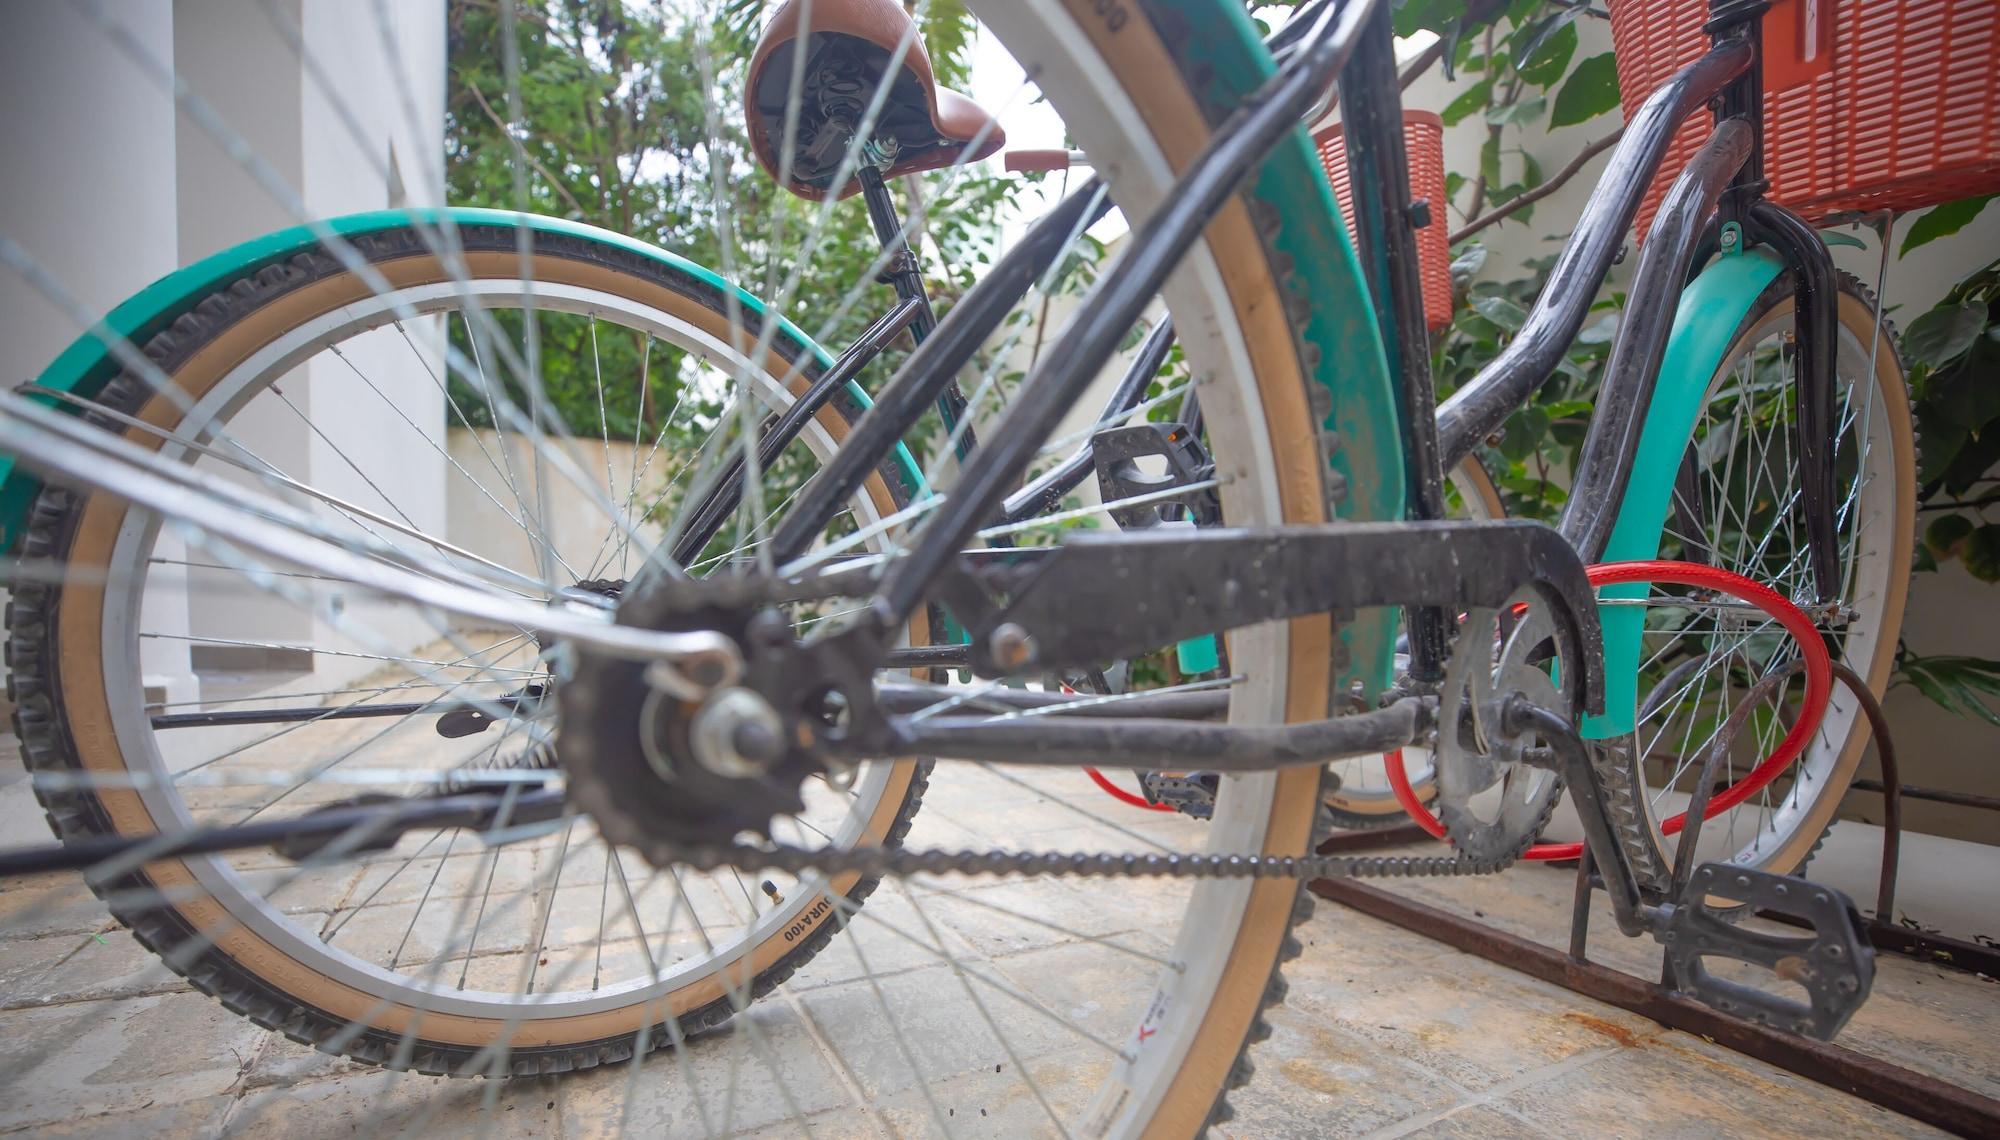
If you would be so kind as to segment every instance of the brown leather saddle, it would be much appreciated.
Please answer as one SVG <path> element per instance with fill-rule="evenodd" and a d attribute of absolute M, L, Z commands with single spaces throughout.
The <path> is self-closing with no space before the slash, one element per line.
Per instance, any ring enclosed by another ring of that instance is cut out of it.
<path fill-rule="evenodd" d="M 926 50 L 900 0 L 786 0 L 766 26 L 751 58 L 746 91 L 747 126 L 755 155 L 775 179 L 778 175 L 796 51 L 806 52 L 788 190 L 804 198 L 847 197 L 860 189 L 853 177 L 837 188 L 831 185 L 861 121 L 885 77 L 892 85 L 871 131 L 863 161 L 874 161 L 886 177 L 978 160 L 1003 148 L 1006 138 L 994 118 L 968 98 L 937 85 Z M 890 64 L 907 38 L 895 76 L 889 78 Z"/>

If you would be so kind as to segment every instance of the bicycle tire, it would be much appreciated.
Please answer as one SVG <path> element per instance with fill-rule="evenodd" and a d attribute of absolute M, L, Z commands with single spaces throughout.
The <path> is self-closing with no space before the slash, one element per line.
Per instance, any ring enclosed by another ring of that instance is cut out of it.
<path fill-rule="evenodd" d="M 1403 503 L 1393 397 L 1373 315 L 1322 174 L 1301 131 L 1263 164 L 1244 194 L 1219 211 L 1176 293 L 1211 299 L 1224 319 L 1190 355 L 1220 357 L 1223 337 L 1235 358 L 1212 361 L 1218 399 L 1205 400 L 1211 425 L 1235 420 L 1260 443 L 1223 494 L 1232 516 L 1253 524 L 1401 518 Z M 1077 3 L 1065 14 L 1048 7 L 993 5 L 990 23 L 1014 28 L 1001 36 L 1036 58 L 1091 58 L 1103 67 L 1047 67 L 1037 74 L 1055 102 L 1081 97 L 1108 82 L 1121 116 L 1096 123 L 1086 150 L 1126 153 L 1135 161 L 1112 193 L 1143 214 L 1235 106 L 1270 73 L 1271 63 L 1244 11 L 1221 0 L 1160 0 L 1139 5 Z M 1198 932 L 1212 949 L 1213 971 L 1181 985 L 1173 1030 L 1108 1083 L 1107 1112 L 1093 1112 L 1092 1134 L 1124 1134 L 1151 1125 L 1187 1135 L 1228 1116 L 1227 1092 L 1250 1077 L 1246 1047 L 1269 1033 L 1262 1011 L 1283 996 L 1282 963 L 1301 949 L 1291 930 L 1310 908 L 1297 882 L 1258 880 L 1200 887 L 1228 906 L 1233 937 L 1220 942 L 1213 927 Z M 1326 714 L 1333 693 L 1387 684 L 1393 614 L 1366 613 L 1292 621 L 1271 636 L 1281 671 L 1268 715 L 1311 720 Z M 88 606 L 47 593 L 18 601 L 15 640 L 24 732 L 45 755 L 77 748 L 66 668 L 83 668 L 63 644 L 66 630 Z M 1289 856 L 1306 850 L 1319 800 L 1317 771 L 1246 778 L 1224 808 L 1243 814 L 1258 853 Z M 116 520 L 104 498 L 50 489 L 37 505 L 37 553 L 76 558 L 78 538 Z M 557 1072 L 612 1060 L 629 1027 L 614 1035 L 515 1049 L 508 1072 Z M 278 264 L 197 303 L 195 321 L 262 287 L 284 288 L 287 268 Z M 252 1012 L 288 1033 L 300 1027 L 300 1010 L 273 1004 Z M 420 1067 L 452 1071 L 455 1057 L 427 1036 Z M 270 997 L 250 986 L 224 999 L 243 1006 Z"/>
<path fill-rule="evenodd" d="M 1857 617 L 1845 624 L 1834 654 L 1866 679 L 1878 698 L 1889 686 L 1915 542 L 1916 438 L 1906 377 L 1897 352 L 1895 331 L 1869 290 L 1844 272 L 1839 279 L 1840 383 L 1849 393 L 1867 381 L 1879 416 L 1866 417 L 1836 394 L 1837 413 L 1846 408 L 1863 441 L 1849 482 L 1837 483 L 1836 494 L 1857 504 L 1851 518 L 1842 520 L 1844 568 Z M 1748 842 L 1733 842 L 1726 813 L 1703 828 L 1704 857 L 1730 859 L 1781 875 L 1799 872 L 1825 837 L 1871 738 L 1854 698 L 1837 690 L 1818 735 L 1793 767 L 1792 781 L 1771 812 L 1770 826 L 1758 825 Z M 1636 731 L 1602 743 L 1594 749 L 1616 816 L 1633 820 L 1636 826 L 1616 828 L 1645 888 L 1664 890 L 1677 841 L 1662 832 L 1661 819 L 1671 810 L 1656 779 L 1646 774 Z M 1794 306 L 1793 276 L 1785 271 L 1771 281 L 1745 315 L 1707 388 L 1712 401 L 1759 347 L 1786 336 Z M 1774 557 L 1757 557 L 1724 567 L 1800 596 L 1811 596 L 1811 584 L 1798 578 L 1798 565 L 1779 565 Z M 1672 515 L 1659 543 L 1662 558 L 1679 549 Z M 1675 772 L 1688 767 L 1684 756 L 1665 759 Z M 1787 488 L 1766 487 L 1773 500 Z M 1726 552 L 1709 561 L 1731 562 Z M 1640 693 L 1641 709 L 1653 694 Z M 1698 417 L 1696 436 L 1708 422 Z M 1871 349 L 1874 367 L 1865 376 Z"/>

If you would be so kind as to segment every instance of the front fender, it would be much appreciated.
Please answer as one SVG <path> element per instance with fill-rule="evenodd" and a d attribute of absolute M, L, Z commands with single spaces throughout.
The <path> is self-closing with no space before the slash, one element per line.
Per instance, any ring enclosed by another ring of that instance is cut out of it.
<path fill-rule="evenodd" d="M 1657 558 L 1661 546 L 1677 471 L 1714 376 L 1759 297 L 1784 267 L 1781 258 L 1762 249 L 1717 258 L 1682 292 L 1628 483 L 1603 557 L 1606 562 Z M 1585 719 L 1582 734 L 1589 739 L 1606 739 L 1633 731 L 1637 704 L 1637 679 L 1645 614 L 1642 606 L 1600 606 L 1604 646 L 1606 713 Z M 1601 588 L 1599 598 L 1644 598 L 1649 587 L 1644 582 Z"/>
<path fill-rule="evenodd" d="M 219 287 L 300 254 L 315 251 L 332 241 L 407 225 L 432 228 L 461 225 L 506 226 L 582 238 L 633 252 L 735 294 L 745 310 L 767 316 L 764 302 L 730 283 L 714 271 L 670 251 L 630 237 L 566 219 L 491 209 L 452 207 L 383 210 L 343 216 L 271 233 L 225 250 L 166 275 L 115 308 L 102 322 L 72 343 L 35 381 L 39 388 L 88 398 L 96 396 L 122 369 L 110 346 L 126 342 L 140 348 Z M 32 473 L 19 469 L 10 456 L 0 456 L 0 550 L 15 550 L 40 484 Z M 832 357 L 788 320 L 779 317 L 779 330 L 826 368 Z M 926 494 L 920 467 L 899 443 L 894 459 L 915 495 Z M 73 413 L 79 409 L 52 396 L 32 396 L 54 407 Z M 848 384 L 849 394 L 865 408 L 870 402 L 858 385 Z"/>

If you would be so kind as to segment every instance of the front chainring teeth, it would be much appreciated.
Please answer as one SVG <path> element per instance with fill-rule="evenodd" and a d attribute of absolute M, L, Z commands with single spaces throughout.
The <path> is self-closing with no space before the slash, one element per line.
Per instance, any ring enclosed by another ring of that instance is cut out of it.
<path fill-rule="evenodd" d="M 1516 695 L 1567 718 L 1570 702 L 1537 662 L 1543 645 L 1564 643 L 1547 606 L 1530 600 L 1526 610 L 1473 608 L 1462 623 L 1441 694 L 1438 739 L 1432 755 L 1438 793 L 1437 812 L 1451 843 L 1467 858 L 1481 862 L 1507 862 L 1519 857 L 1538 837 L 1561 795 L 1561 780 L 1551 773 L 1524 760 L 1526 741 L 1501 739 L 1495 715 L 1498 702 Z M 1519 612 L 1496 652 L 1501 615 Z M 1465 738 L 1467 728 L 1488 738 L 1484 752 Z"/>

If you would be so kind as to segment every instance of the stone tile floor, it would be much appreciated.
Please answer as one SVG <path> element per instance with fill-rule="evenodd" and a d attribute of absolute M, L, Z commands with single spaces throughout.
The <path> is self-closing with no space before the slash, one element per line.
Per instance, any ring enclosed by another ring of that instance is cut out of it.
<path fill-rule="evenodd" d="M 0 1130 L 57 1136 L 620 1135 L 809 1135 L 1009 1137 L 1053 1132 L 1035 1091 L 1058 1105 L 1076 1104 L 1105 1072 L 1105 1054 L 1080 1033 L 1117 1037 L 1134 1021 L 1132 969 L 1095 939 L 1154 954 L 1167 948 L 1148 922 L 1177 887 L 1145 882 L 1112 893 L 1050 882 L 980 881 L 947 889 L 886 887 L 864 908 L 888 931 L 930 930 L 931 941 L 885 937 L 836 945 L 730 1027 L 673 1056 L 561 1078 L 504 1082 L 452 1081 L 382 1073 L 304 1049 L 239 1019 L 156 963 L 73 877 L 0 883 Z M 1306 954 L 1289 968 L 1290 992 L 1225 1136 L 1500 1136 L 1921 1135 L 1926 1127 L 1705 1042 L 1533 980 L 1324 902 L 1301 931 Z M 1990 979 L 1885 957 L 1874 996 L 1843 1043 L 1990 1094 L 2000 1094 L 2000 991 Z M 911 842 L 948 845 L 968 838 L 964 820 L 1003 816 L 1018 845 L 1113 850 L 1184 841 L 1199 824 L 1110 808 L 1079 776 L 1036 780 L 958 768 L 937 782 Z M 1494 880 L 1409 882 L 1396 888 L 1547 942 L 1559 938 L 1567 915 L 1569 874 L 1528 866 Z M 7 738 L 0 741 L 0 843 L 36 841 L 42 827 Z M 1602 961 L 1656 972 L 1658 955 L 1607 932 L 1595 944 Z M 1014 1054 L 997 1050 L 979 1022 L 1003 1026 Z M 1005 919 L 1031 909 L 1047 926 Z"/>

